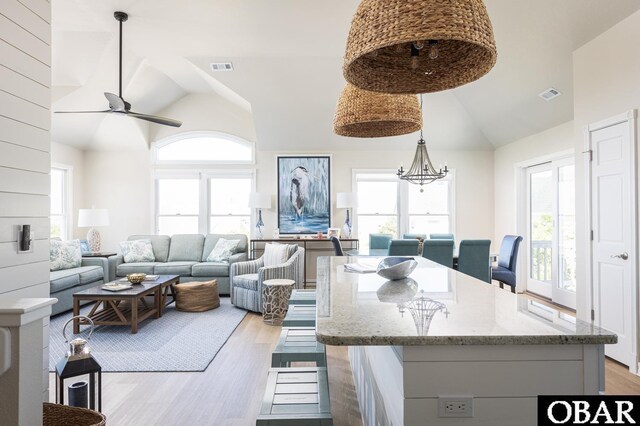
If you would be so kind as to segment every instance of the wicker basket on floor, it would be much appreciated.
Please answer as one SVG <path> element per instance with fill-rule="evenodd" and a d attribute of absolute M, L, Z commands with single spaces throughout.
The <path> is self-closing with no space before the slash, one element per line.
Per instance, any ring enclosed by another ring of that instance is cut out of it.
<path fill-rule="evenodd" d="M 84 408 L 73 407 L 65 405 L 50 403 L 44 403 L 43 410 L 43 426 L 102 426 L 106 425 L 106 417 L 102 414 L 98 412 Z"/>
<path fill-rule="evenodd" d="M 197 312 L 201 312 L 214 309 L 220 306 L 220 299 L 216 280 L 204 282 L 193 282 L 181 283 L 174 286 L 174 290 L 176 299 L 176 308 L 178 311 Z"/>

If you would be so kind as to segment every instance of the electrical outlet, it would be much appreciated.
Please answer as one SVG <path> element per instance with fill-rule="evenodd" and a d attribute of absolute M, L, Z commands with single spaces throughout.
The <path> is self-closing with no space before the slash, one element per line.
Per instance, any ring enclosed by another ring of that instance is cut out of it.
<path fill-rule="evenodd" d="M 439 417 L 451 417 L 455 418 L 468 417 L 473 417 L 473 396 L 439 396 L 438 403 L 438 413 Z"/>

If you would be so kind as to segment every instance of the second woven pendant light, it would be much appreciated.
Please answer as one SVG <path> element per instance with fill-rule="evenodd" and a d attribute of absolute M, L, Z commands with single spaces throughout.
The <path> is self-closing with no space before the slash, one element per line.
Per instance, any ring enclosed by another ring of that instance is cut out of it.
<path fill-rule="evenodd" d="M 418 131 L 422 126 L 422 116 L 417 97 L 413 95 L 397 95 L 373 92 L 360 89 L 348 83 L 344 87 L 337 104 L 334 122 L 334 132 L 339 135 L 352 137 L 369 138 L 403 135 Z"/>

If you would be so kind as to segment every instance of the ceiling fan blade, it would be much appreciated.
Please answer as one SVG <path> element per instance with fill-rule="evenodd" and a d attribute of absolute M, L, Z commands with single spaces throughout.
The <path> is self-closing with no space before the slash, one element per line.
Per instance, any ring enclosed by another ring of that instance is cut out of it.
<path fill-rule="evenodd" d="M 101 111 L 54 111 L 54 113 L 95 113 L 109 113 L 113 111 L 109 110 L 103 110 Z"/>
<path fill-rule="evenodd" d="M 128 111 L 126 114 L 133 117 L 144 120 L 164 125 L 175 127 L 180 127 L 182 124 L 182 122 L 168 118 L 150 115 L 137 113 L 136 112 Z"/>
<path fill-rule="evenodd" d="M 106 92 L 104 92 L 104 94 L 107 99 L 109 103 L 109 105 L 112 111 L 117 112 L 126 112 L 126 110 L 125 101 L 119 96 L 112 93 Z"/>

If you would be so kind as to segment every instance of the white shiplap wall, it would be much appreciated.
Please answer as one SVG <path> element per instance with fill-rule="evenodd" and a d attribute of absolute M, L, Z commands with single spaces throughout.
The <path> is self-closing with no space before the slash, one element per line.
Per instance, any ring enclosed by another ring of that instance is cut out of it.
<path fill-rule="evenodd" d="M 0 298 L 49 297 L 49 220 L 50 121 L 51 49 L 51 6 L 48 0 L 0 0 Z M 17 254 L 18 226 L 29 223 L 35 236 L 33 253 Z M 44 325 L 44 361 L 48 360 L 48 320 Z M 48 385 L 46 362 L 42 362 L 43 389 L 45 399 Z M 19 389 L 16 382 L 14 389 Z"/>

